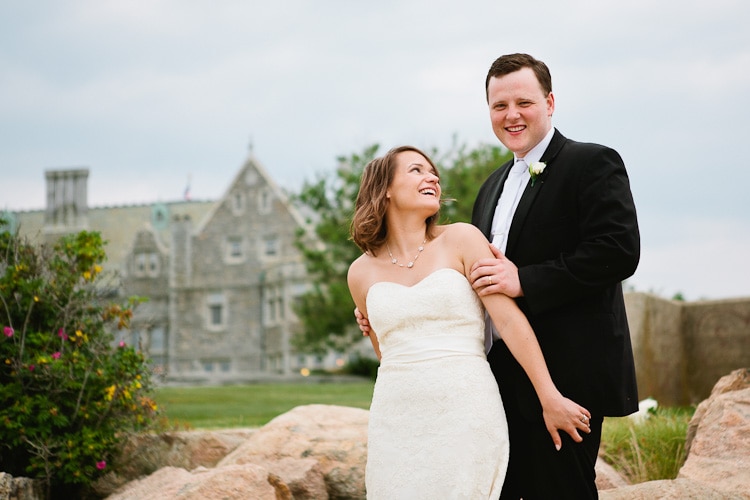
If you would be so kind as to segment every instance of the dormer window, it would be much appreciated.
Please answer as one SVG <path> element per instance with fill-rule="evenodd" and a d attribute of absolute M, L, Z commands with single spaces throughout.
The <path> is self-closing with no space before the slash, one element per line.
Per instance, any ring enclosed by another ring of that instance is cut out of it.
<path fill-rule="evenodd" d="M 236 192 L 232 194 L 230 200 L 231 210 L 234 215 L 240 215 L 244 213 L 245 207 L 245 197 L 244 193 L 240 192 Z"/>
<path fill-rule="evenodd" d="M 137 252 L 134 257 L 133 272 L 133 276 L 140 278 L 157 278 L 160 274 L 161 266 L 161 262 L 159 254 L 155 252 Z"/>
<path fill-rule="evenodd" d="M 272 194 L 270 190 L 265 188 L 260 191 L 258 201 L 258 209 L 261 214 L 267 214 L 271 212 L 273 203 L 273 198 Z"/>

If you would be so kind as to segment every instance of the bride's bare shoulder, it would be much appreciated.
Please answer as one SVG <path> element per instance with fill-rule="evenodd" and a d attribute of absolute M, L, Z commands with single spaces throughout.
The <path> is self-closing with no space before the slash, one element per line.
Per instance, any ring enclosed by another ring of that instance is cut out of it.
<path fill-rule="evenodd" d="M 371 264 L 372 256 L 366 253 L 364 253 L 361 255 L 350 264 L 347 275 L 349 279 L 361 277 L 364 273 L 368 272 L 369 268 Z"/>
<path fill-rule="evenodd" d="M 471 224 L 462 222 L 457 222 L 441 226 L 443 235 L 450 239 L 459 238 L 459 239 L 468 238 L 474 239 L 477 238 L 484 238 L 484 237 L 480 230 Z"/>

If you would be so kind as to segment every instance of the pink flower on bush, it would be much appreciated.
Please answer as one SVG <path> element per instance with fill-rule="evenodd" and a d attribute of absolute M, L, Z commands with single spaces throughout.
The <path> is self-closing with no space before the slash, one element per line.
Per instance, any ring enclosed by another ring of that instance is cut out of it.
<path fill-rule="evenodd" d="M 103 460 L 96 463 L 96 467 L 98 470 L 102 470 L 106 468 L 106 461 L 103 461 Z"/>
<path fill-rule="evenodd" d="M 60 328 L 58 332 L 58 336 L 63 340 L 68 340 L 69 336 L 65 333 L 63 328 Z"/>
<path fill-rule="evenodd" d="M 61 357 L 61 353 L 59 351 L 54 353 L 53 353 L 51 357 L 56 360 L 60 358 Z"/>
<path fill-rule="evenodd" d="M 125 342 L 124 341 L 120 341 L 119 343 L 119 347 L 122 348 L 126 346 Z"/>
<path fill-rule="evenodd" d="M 35 365 L 31 364 L 31 366 L 30 364 L 28 368 L 30 372 L 35 370 Z"/>
<path fill-rule="evenodd" d="M 3 329 L 3 332 L 6 337 L 12 337 L 14 333 L 14 329 L 13 328 L 9 326 L 5 326 Z"/>

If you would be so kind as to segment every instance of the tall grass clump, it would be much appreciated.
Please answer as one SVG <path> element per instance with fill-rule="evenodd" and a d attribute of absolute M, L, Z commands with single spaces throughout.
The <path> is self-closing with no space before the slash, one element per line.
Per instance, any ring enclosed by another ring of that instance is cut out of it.
<path fill-rule="evenodd" d="M 675 478 L 686 459 L 686 439 L 688 424 L 696 408 L 656 408 L 648 413 L 647 418 L 640 421 L 627 417 L 605 419 L 602 432 L 601 451 L 602 457 L 630 482 L 634 484 L 648 481 Z"/>

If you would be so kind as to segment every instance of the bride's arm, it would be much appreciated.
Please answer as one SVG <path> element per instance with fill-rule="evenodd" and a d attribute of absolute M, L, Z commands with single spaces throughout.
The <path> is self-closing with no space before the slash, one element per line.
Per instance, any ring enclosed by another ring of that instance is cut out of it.
<path fill-rule="evenodd" d="M 513 299 L 501 294 L 489 294 L 480 298 L 502 338 L 531 381 L 542 405 L 544 422 L 558 450 L 562 442 L 557 429 L 565 431 L 578 443 L 583 439 L 577 431 L 590 432 L 588 421 L 591 415 L 588 410 L 562 395 L 552 380 L 536 337 L 524 314 L 518 307 Z M 474 226 L 461 225 L 458 229 L 458 238 L 451 238 L 463 259 L 464 273 L 468 278 L 472 264 L 479 258 L 493 257 L 485 238 Z M 581 421 L 585 415 L 585 422 Z"/>
<path fill-rule="evenodd" d="M 359 263 L 358 265 L 356 260 L 348 269 L 347 279 L 349 290 L 356 307 L 356 310 L 360 311 L 363 317 L 367 318 L 366 301 L 366 290 Z M 382 359 L 377 338 L 377 334 L 369 326 L 367 335 L 368 335 L 378 360 Z"/>
<path fill-rule="evenodd" d="M 565 431 L 578 443 L 583 439 L 577 431 L 590 432 L 588 423 L 591 416 L 589 411 L 561 394 L 552 380 L 536 337 L 526 318 L 511 298 L 500 294 L 491 294 L 481 298 L 491 317 L 503 341 L 524 370 L 532 383 L 542 406 L 544 422 L 558 450 L 562 445 L 557 429 Z"/>

